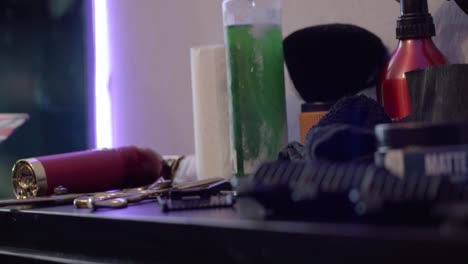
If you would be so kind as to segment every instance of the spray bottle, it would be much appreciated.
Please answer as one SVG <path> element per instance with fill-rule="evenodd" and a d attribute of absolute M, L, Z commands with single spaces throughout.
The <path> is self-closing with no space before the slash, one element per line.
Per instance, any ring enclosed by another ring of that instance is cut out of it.
<path fill-rule="evenodd" d="M 380 83 L 377 87 L 377 94 L 379 102 L 383 105 L 387 114 L 394 120 L 400 120 L 408 116 L 411 112 L 411 97 L 410 99 L 405 73 L 414 70 L 426 68 L 430 66 L 437 65 L 447 64 L 447 60 L 441 52 L 432 41 L 432 37 L 435 36 L 435 27 L 432 16 L 428 11 L 428 4 L 427 0 L 400 0 L 401 14 L 397 23 L 397 38 L 399 42 L 397 47 L 384 69 L 380 79 Z"/>

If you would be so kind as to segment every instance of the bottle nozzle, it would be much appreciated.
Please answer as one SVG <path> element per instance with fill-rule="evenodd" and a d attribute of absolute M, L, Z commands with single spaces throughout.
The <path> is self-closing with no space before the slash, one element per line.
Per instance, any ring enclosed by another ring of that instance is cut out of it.
<path fill-rule="evenodd" d="M 401 7 L 401 13 L 402 15 L 417 14 L 427 14 L 429 13 L 428 4 L 427 0 L 402 0 L 400 1 Z"/>
<path fill-rule="evenodd" d="M 431 37 L 435 35 L 435 26 L 431 14 L 429 13 L 428 2 L 427 0 L 400 0 L 401 15 L 398 20 L 397 31 L 397 39 L 403 39 L 416 38 Z"/>

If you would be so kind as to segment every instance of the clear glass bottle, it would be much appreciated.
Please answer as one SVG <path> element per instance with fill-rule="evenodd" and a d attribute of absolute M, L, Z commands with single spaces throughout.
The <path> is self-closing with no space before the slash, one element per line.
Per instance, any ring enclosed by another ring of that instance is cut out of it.
<path fill-rule="evenodd" d="M 258 165 L 264 161 L 276 159 L 279 150 L 287 141 L 287 126 L 284 75 L 283 38 L 281 28 L 281 7 L 280 0 L 223 0 L 223 11 L 228 71 L 228 82 L 230 109 L 231 131 L 231 146 L 234 175 L 240 177 L 251 174 Z"/>

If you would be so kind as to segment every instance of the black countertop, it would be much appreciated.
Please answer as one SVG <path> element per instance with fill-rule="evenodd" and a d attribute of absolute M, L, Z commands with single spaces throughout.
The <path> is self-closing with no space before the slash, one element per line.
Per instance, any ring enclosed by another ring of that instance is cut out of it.
<path fill-rule="evenodd" d="M 468 232 L 464 229 L 434 226 L 387 226 L 341 223 L 295 222 L 263 220 L 258 205 L 251 201 L 243 200 L 233 209 L 216 209 L 162 213 L 155 202 L 147 202 L 124 209 L 116 210 L 101 210 L 94 212 L 84 209 L 76 209 L 71 206 L 61 206 L 31 209 L 5 208 L 0 209 L 0 259 L 11 260 L 33 260 L 37 262 L 48 261 L 66 263 L 169 263 L 181 263 L 185 261 L 231 263 L 267 263 L 292 260 L 296 263 L 325 263 L 356 261 L 387 263 L 400 263 L 429 261 L 468 261 Z"/>

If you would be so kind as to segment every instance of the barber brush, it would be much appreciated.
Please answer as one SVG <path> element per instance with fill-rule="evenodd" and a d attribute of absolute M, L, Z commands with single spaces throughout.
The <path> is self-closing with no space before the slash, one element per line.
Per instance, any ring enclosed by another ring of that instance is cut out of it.
<path fill-rule="evenodd" d="M 357 26 L 345 24 L 329 24 L 305 28 L 295 32 L 285 38 L 284 45 L 285 61 L 292 81 L 297 91 L 305 102 L 302 106 L 302 112 L 300 117 L 301 137 L 303 143 L 308 130 L 313 126 L 327 113 L 329 109 L 336 101 L 345 96 L 353 95 L 376 84 L 378 76 L 388 57 L 388 52 L 380 38 L 367 30 Z"/>

